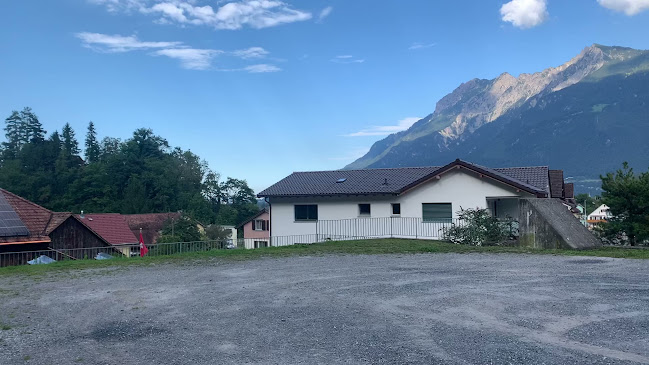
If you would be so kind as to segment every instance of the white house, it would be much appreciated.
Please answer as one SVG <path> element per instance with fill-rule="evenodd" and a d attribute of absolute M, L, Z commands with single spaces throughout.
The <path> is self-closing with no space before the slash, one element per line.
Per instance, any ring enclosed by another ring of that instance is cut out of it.
<path fill-rule="evenodd" d="M 602 204 L 596 209 L 588 215 L 587 221 L 590 227 L 593 227 L 594 225 L 607 222 L 613 216 L 608 205 Z"/>
<path fill-rule="evenodd" d="M 520 198 L 547 198 L 552 194 L 550 186 L 563 186 L 563 182 L 550 184 L 551 175 L 548 167 L 488 168 L 460 160 L 456 160 L 444 167 L 425 167 L 378 169 L 295 172 L 257 195 L 266 199 L 270 206 L 270 224 L 271 246 L 314 242 L 341 230 L 341 226 L 346 224 L 348 228 L 340 235 L 372 235 L 379 231 L 385 232 L 387 225 L 397 221 L 402 225 L 411 224 L 407 236 L 422 235 L 430 231 L 434 224 L 448 224 L 457 217 L 457 212 L 464 208 L 487 208 L 495 216 L 501 218 L 509 217 L 518 218 L 518 202 Z M 362 229 L 357 226 L 362 224 L 375 226 Z M 389 236 L 399 236 L 398 232 L 392 231 Z M 373 221 L 366 218 L 382 218 Z M 408 218 L 389 221 L 393 218 Z"/>

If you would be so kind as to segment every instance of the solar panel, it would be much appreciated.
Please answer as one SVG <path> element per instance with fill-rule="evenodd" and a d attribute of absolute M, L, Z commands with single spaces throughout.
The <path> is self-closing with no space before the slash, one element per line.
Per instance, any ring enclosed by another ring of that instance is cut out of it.
<path fill-rule="evenodd" d="M 12 207 L 8 202 L 2 192 L 0 192 L 0 237 L 27 236 L 30 234 L 29 231 L 19 217 Z"/>

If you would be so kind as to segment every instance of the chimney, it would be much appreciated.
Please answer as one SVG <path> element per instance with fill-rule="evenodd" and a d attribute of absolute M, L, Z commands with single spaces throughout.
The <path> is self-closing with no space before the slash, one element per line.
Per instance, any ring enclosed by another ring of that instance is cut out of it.
<path fill-rule="evenodd" d="M 85 217 L 84 212 L 85 211 L 81 210 L 80 217 L 82 219 L 86 218 Z"/>

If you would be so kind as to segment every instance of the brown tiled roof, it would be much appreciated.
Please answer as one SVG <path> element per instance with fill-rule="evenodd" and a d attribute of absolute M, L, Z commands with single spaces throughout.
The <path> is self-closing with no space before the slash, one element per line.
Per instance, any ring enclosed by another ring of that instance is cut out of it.
<path fill-rule="evenodd" d="M 151 244 L 156 243 L 165 224 L 172 219 L 176 221 L 180 220 L 181 214 L 177 212 L 173 213 L 162 213 L 140 214 L 123 215 L 132 233 L 139 239 L 140 228 L 142 229 L 142 233 L 145 244 Z"/>
<path fill-rule="evenodd" d="M 564 184 L 564 198 L 567 199 L 574 199 L 574 183 L 568 183 Z"/>
<path fill-rule="evenodd" d="M 47 226 L 46 229 L 45 233 L 48 235 L 53 231 L 60 225 L 68 218 L 73 214 L 69 212 L 53 212 L 50 221 Z"/>
<path fill-rule="evenodd" d="M 456 160 L 445 166 L 375 169 L 296 172 L 292 174 L 259 193 L 259 197 L 272 196 L 325 196 L 348 195 L 397 195 L 455 167 L 464 167 L 504 183 L 539 196 L 545 196 L 548 192 L 548 181 L 547 174 L 548 170 L 547 166 L 531 167 L 501 168 L 494 169 L 460 160 Z"/>
<path fill-rule="evenodd" d="M 124 217 L 118 213 L 106 213 L 104 214 L 85 214 L 83 218 L 79 215 L 74 215 L 75 218 L 107 243 L 112 245 L 129 244 L 137 244 L 139 241 L 131 231 Z"/>
<path fill-rule="evenodd" d="M 0 237 L 0 244 L 15 244 L 37 242 L 49 242 L 51 241 L 47 234 L 46 230 L 53 214 L 51 211 L 16 195 L 6 190 L 0 188 L 0 192 L 14 210 L 29 232 L 29 236 L 4 237 Z"/>
<path fill-rule="evenodd" d="M 549 174 L 550 192 L 552 198 L 562 198 L 564 195 L 563 188 L 564 190 L 564 178 L 562 170 L 549 170 Z"/>

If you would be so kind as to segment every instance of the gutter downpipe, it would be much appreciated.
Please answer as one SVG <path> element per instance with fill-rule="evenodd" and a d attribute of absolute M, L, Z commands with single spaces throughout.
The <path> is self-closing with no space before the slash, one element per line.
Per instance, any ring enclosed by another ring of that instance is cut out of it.
<path fill-rule="evenodd" d="M 271 204 L 268 197 L 264 197 L 264 201 L 268 204 L 269 218 L 269 228 L 268 226 L 269 234 L 269 246 L 272 247 L 272 209 Z"/>

